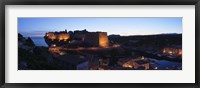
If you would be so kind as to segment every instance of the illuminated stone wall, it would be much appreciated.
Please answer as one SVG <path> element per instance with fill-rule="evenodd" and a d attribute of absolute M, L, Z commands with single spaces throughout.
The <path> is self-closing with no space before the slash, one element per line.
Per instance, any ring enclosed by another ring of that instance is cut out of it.
<path fill-rule="evenodd" d="M 108 37 L 106 32 L 102 32 L 100 33 L 99 34 L 99 46 L 102 47 L 108 47 L 109 46 L 108 43 Z"/>
<path fill-rule="evenodd" d="M 71 37 L 66 33 L 61 33 L 57 35 L 59 36 L 58 37 L 59 41 L 64 40 L 65 41 L 69 39 Z"/>
<path fill-rule="evenodd" d="M 99 34 L 95 32 L 91 32 L 89 33 L 88 33 L 85 35 L 84 42 L 89 45 L 92 46 L 99 46 Z"/>
<path fill-rule="evenodd" d="M 56 34 L 51 32 L 47 32 L 49 33 L 46 33 L 46 37 L 47 37 L 53 41 L 53 40 L 58 39 L 59 41 L 64 40 L 65 41 L 69 39 L 70 38 L 69 34 L 65 33 Z"/>
<path fill-rule="evenodd" d="M 54 33 L 50 32 L 48 33 L 46 33 L 46 35 L 49 39 L 53 40 L 56 39 L 56 35 Z"/>
<path fill-rule="evenodd" d="M 89 32 L 91 33 L 87 33 L 84 39 L 85 42 L 90 45 L 94 46 L 107 47 L 108 47 L 108 37 L 106 32 Z"/>
<path fill-rule="evenodd" d="M 75 36 L 73 36 L 73 39 L 80 41 L 85 43 L 86 46 L 97 47 L 107 47 L 109 46 L 108 42 L 109 44 L 107 33 L 105 32 L 86 32 L 88 33 L 83 33 L 75 34 Z M 62 41 L 67 41 L 70 37 L 70 35 L 66 32 L 55 33 L 53 32 L 49 32 L 47 33 L 46 33 L 45 37 L 51 40 L 50 42 L 53 43 L 51 42 L 55 43 L 55 41 L 61 42 Z"/>

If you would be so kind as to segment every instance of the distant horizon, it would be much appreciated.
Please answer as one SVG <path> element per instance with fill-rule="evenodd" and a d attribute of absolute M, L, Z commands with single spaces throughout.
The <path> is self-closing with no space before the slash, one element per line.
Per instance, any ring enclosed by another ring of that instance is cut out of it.
<path fill-rule="evenodd" d="M 118 35 L 123 37 L 124 36 L 142 36 L 155 35 L 166 35 L 170 34 L 168 35 L 173 34 L 183 34 L 181 33 L 162 33 L 160 34 L 148 34 L 144 35 L 146 34 L 142 35 L 126 35 L 114 34 L 106 35 L 109 36 L 114 35 Z M 33 38 L 40 38 L 45 36 L 46 35 L 42 36 L 25 36 L 22 34 L 23 37 L 28 38 L 28 37 Z M 20 32 L 20 34 L 21 34 L 21 33 Z"/>
<path fill-rule="evenodd" d="M 97 32 L 95 31 L 107 32 L 108 36 L 111 35 L 130 36 L 145 35 L 149 35 L 168 34 L 172 34 L 176 33 L 178 34 L 182 34 L 182 18 L 178 17 L 168 18 L 162 17 L 164 18 L 93 18 L 86 17 L 82 18 L 18 18 L 18 33 L 22 34 L 25 37 L 42 37 L 44 36 L 46 32 L 64 31 L 66 28 L 67 30 L 68 31 L 83 30 L 85 29 L 90 32 Z"/>

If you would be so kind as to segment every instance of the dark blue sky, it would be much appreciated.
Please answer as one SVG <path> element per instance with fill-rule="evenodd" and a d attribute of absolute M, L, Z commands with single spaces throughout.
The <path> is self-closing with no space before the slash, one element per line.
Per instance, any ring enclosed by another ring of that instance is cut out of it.
<path fill-rule="evenodd" d="M 171 33 L 182 33 L 182 18 L 18 18 L 18 32 L 22 34 L 23 36 L 28 37 L 37 37 L 44 36 L 45 32 L 53 31 L 51 32 L 58 31 L 64 31 L 66 28 L 68 31 L 81 30 L 86 29 L 89 31 L 93 31 L 93 32 L 97 31 L 101 31 L 106 32 L 109 34 L 118 34 L 127 36 L 128 35 L 145 35 L 152 34 Z"/>

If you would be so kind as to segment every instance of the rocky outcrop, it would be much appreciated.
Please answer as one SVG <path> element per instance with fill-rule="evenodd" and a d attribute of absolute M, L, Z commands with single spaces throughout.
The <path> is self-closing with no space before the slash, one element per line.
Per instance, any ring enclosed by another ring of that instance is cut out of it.
<path fill-rule="evenodd" d="M 22 37 L 24 36 L 19 33 L 18 36 L 18 48 L 21 48 L 26 50 L 30 50 L 35 47 L 35 45 L 31 38 L 29 36 L 27 39 L 24 37 Z"/>
<path fill-rule="evenodd" d="M 44 70 L 54 69 L 58 69 L 56 65 L 54 64 L 53 63 L 53 59 L 52 55 L 48 52 L 48 48 L 47 47 L 43 47 L 35 46 L 35 45 L 31 38 L 28 37 L 28 38 L 23 37 L 21 34 L 18 34 L 18 70 L 39 70 L 46 69 Z"/>

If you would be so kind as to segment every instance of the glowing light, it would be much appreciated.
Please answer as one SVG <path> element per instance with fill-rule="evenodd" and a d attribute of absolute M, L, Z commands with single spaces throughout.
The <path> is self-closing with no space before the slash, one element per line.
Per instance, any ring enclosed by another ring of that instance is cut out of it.
<path fill-rule="evenodd" d="M 141 59 L 144 60 L 145 59 L 143 55 Z"/>
<path fill-rule="evenodd" d="M 62 33 L 58 35 L 59 42 L 60 41 L 62 40 L 67 41 L 67 38 L 68 40 L 70 36 L 66 33 Z"/>
<path fill-rule="evenodd" d="M 132 66 L 130 65 L 127 66 L 130 68 L 132 68 Z"/>
<path fill-rule="evenodd" d="M 164 48 L 163 51 L 163 53 L 173 55 L 171 54 L 182 55 L 182 49 L 170 48 Z"/>
<path fill-rule="evenodd" d="M 56 35 L 53 34 L 55 33 L 47 33 L 46 36 L 53 41 L 55 38 L 56 40 Z"/>
<path fill-rule="evenodd" d="M 153 68 L 156 69 L 158 69 L 158 67 Z"/>
<path fill-rule="evenodd" d="M 169 50 L 169 54 L 172 54 L 174 52 L 170 51 Z"/>
<path fill-rule="evenodd" d="M 62 48 L 58 47 L 51 47 L 50 46 L 49 51 L 53 53 L 57 53 L 60 54 L 60 49 Z"/>
<path fill-rule="evenodd" d="M 133 66 L 127 63 L 126 63 L 122 65 L 124 66 L 122 67 L 129 68 L 133 68 Z"/>
<path fill-rule="evenodd" d="M 114 44 L 113 47 L 120 47 L 120 45 L 118 44 Z"/>
<path fill-rule="evenodd" d="M 65 52 L 61 52 L 58 54 L 62 55 L 65 55 Z"/>
<path fill-rule="evenodd" d="M 108 47 L 108 40 L 107 33 L 100 33 L 99 36 L 99 45 L 102 47 Z"/>
<path fill-rule="evenodd" d="M 182 55 L 182 51 L 180 49 L 179 54 L 180 55 Z"/>
<path fill-rule="evenodd" d="M 56 44 L 53 44 L 53 47 L 56 47 Z"/>
<path fill-rule="evenodd" d="M 163 53 L 166 53 L 166 50 L 164 48 Z"/>

